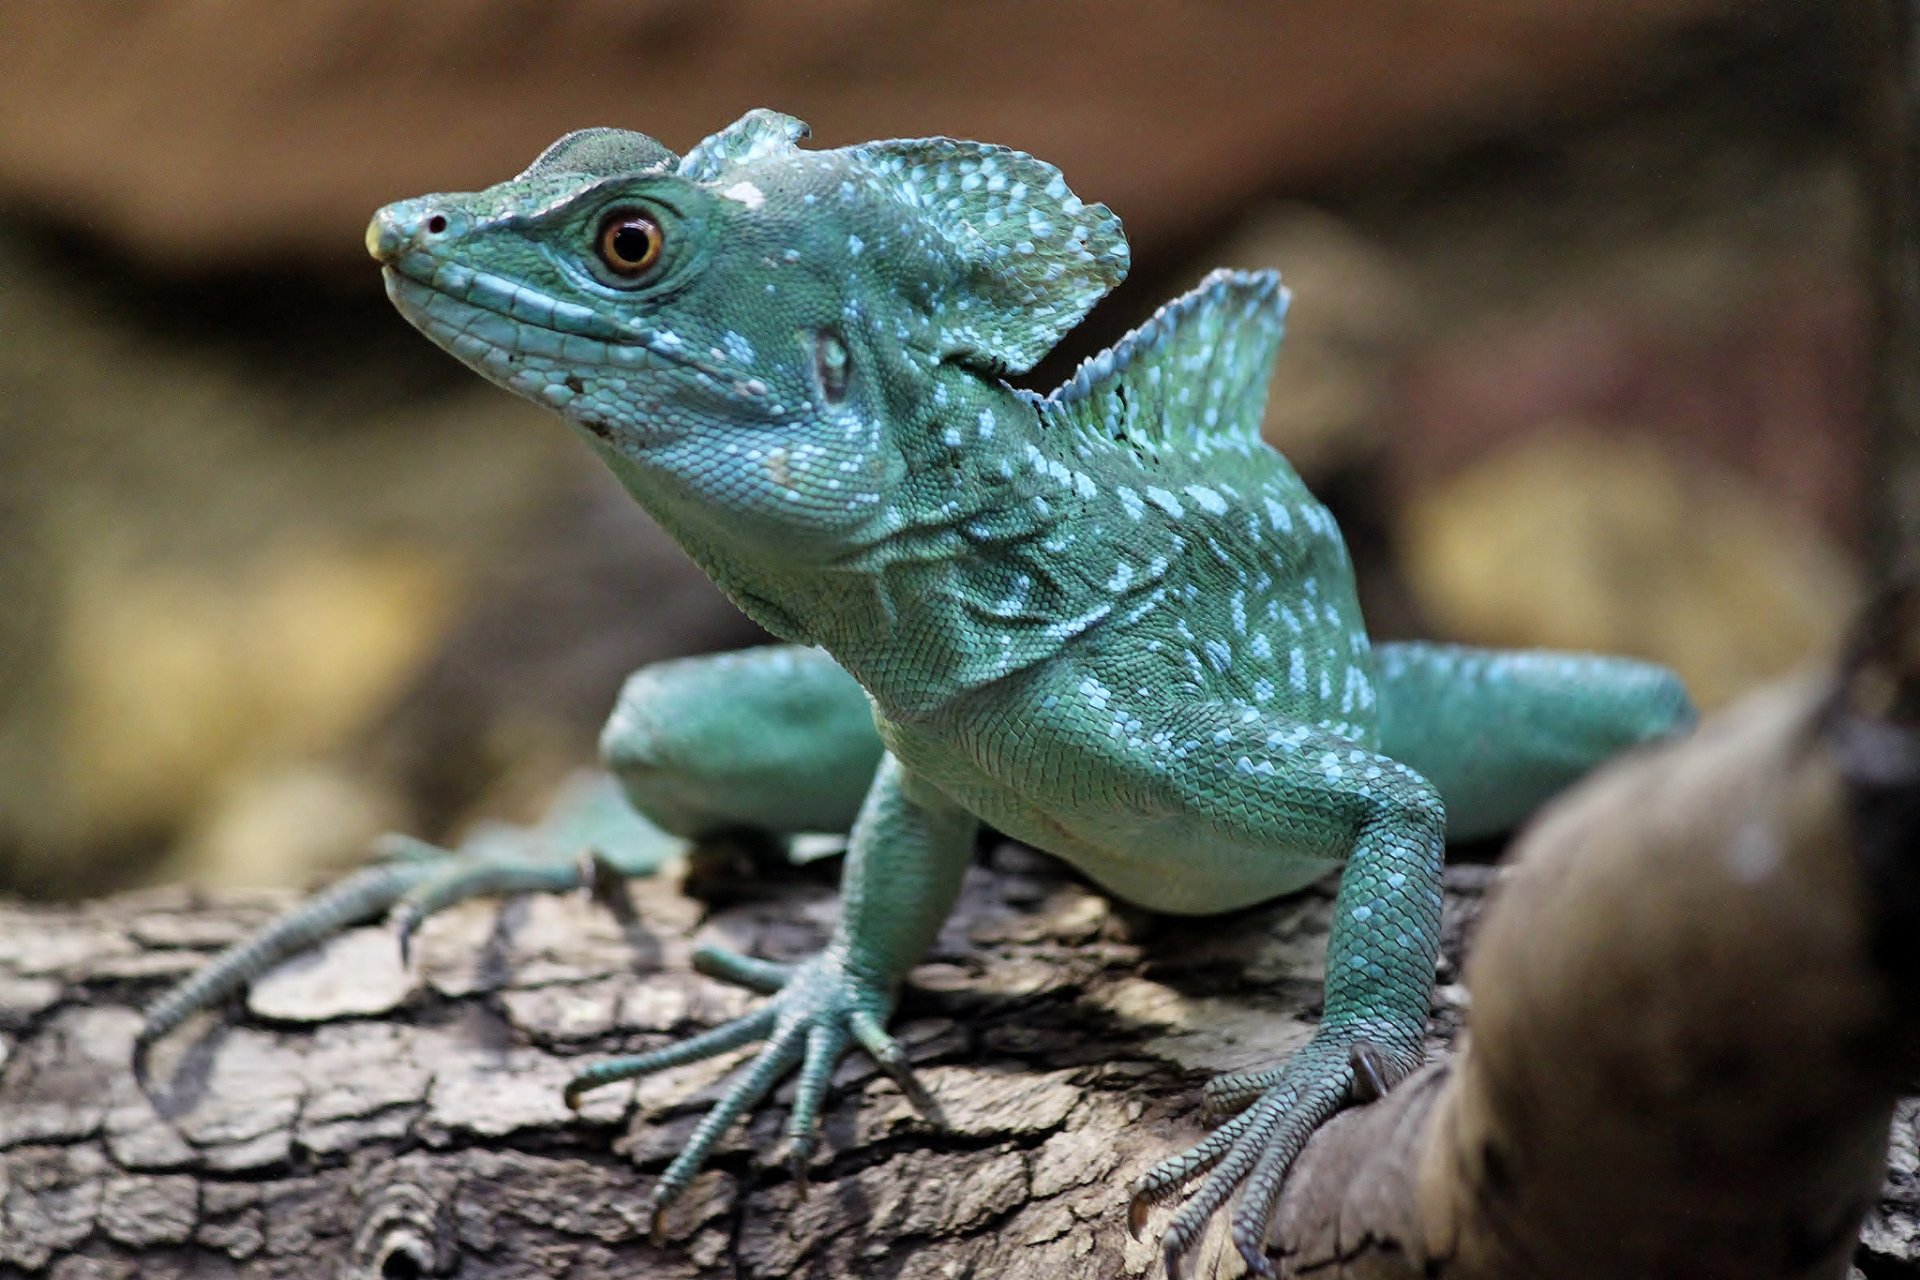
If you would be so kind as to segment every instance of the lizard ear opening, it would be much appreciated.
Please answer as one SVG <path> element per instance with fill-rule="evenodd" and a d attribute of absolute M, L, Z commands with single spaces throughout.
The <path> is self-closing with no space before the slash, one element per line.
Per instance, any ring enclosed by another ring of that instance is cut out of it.
<path fill-rule="evenodd" d="M 844 154 L 932 226 L 958 260 L 957 278 L 935 282 L 930 300 L 934 326 L 949 353 L 999 371 L 1024 372 L 1037 361 L 1125 276 L 1130 254 L 1119 219 L 1102 204 L 1085 204 L 1069 190 L 1058 168 L 1013 149 L 946 138 L 881 141 L 851 148 Z"/>

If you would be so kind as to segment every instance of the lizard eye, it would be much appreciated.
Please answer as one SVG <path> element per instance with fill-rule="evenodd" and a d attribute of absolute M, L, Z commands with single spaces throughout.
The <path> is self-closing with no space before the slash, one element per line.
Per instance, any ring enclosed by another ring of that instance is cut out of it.
<path fill-rule="evenodd" d="M 602 261 L 609 270 L 619 277 L 632 280 L 646 274 L 659 260 L 663 242 L 661 227 L 650 218 L 632 211 L 610 213 L 602 222 L 597 238 L 597 250 Z"/>

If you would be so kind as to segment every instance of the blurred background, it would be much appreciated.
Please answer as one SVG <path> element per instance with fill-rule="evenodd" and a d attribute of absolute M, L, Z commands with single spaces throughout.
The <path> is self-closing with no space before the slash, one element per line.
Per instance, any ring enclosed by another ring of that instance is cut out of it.
<path fill-rule="evenodd" d="M 1862 119 L 1881 34 L 1867 5 L 1701 0 L 1297 0 L 1281 6 L 1069 0 L 1043 5 L 661 0 L 315 0 L 296 6 L 155 0 L 9 7 L 0 29 L 0 890 L 63 897 L 173 877 L 211 884 L 304 882 L 341 867 L 385 827 L 444 839 L 478 814 L 528 818 L 591 747 L 623 674 L 642 661 L 759 639 L 551 418 L 470 376 L 400 322 L 360 244 L 370 210 L 402 195 L 483 186 L 511 175 L 560 132 L 602 123 L 644 130 L 679 150 L 759 104 L 810 120 L 818 147 L 939 132 L 1014 145 L 1060 165 L 1079 195 L 1114 207 L 1134 241 L 1135 274 L 1030 381 L 1044 388 L 1214 265 L 1278 266 L 1296 295 L 1266 428 L 1348 529 L 1376 633 L 1628 652 L 1674 664 L 1709 706 L 1831 644 L 1865 582 L 1882 469 L 1870 433 L 1872 184 Z"/>

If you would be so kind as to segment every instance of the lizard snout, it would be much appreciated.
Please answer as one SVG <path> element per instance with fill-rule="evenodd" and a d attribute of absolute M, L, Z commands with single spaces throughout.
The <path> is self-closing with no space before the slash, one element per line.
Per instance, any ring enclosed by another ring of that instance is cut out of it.
<path fill-rule="evenodd" d="M 412 200 L 385 206 L 374 215 L 365 233 L 365 243 L 370 256 L 381 265 L 390 265 L 407 250 L 444 235 L 452 228 L 454 218 L 434 200 Z"/>

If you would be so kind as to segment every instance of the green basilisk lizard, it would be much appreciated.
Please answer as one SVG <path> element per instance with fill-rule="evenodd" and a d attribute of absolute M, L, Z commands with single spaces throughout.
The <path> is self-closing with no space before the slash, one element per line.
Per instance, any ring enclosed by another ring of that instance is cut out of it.
<path fill-rule="evenodd" d="M 1263 1236 L 1286 1169 L 1314 1128 L 1347 1101 L 1389 1088 L 1420 1060 L 1438 943 L 1444 838 L 1501 829 L 1603 758 L 1691 723 L 1687 696 L 1669 671 L 1628 659 L 1369 642 L 1340 529 L 1258 430 L 1288 297 L 1273 273 L 1216 272 L 1043 397 L 1011 386 L 1126 273 L 1129 250 L 1115 215 L 1072 194 L 1055 168 L 1016 150 L 938 137 L 806 151 L 798 120 L 756 110 L 681 156 L 639 133 L 594 128 L 563 137 L 517 177 L 479 193 L 426 195 L 381 209 L 367 235 L 394 304 L 415 327 L 484 377 L 559 413 L 741 608 L 789 645 L 649 668 L 630 682 L 604 734 L 604 754 L 634 806 L 668 831 L 851 829 L 840 920 L 825 951 L 798 966 L 708 951 L 702 969 L 768 995 L 757 1011 L 665 1049 L 589 1066 L 568 1092 L 762 1043 L 654 1187 L 656 1207 L 679 1195 L 725 1130 L 797 1071 L 788 1138 L 803 1176 L 834 1064 L 857 1047 L 921 1096 L 887 1021 L 902 981 L 950 911 L 980 822 L 1058 855 L 1116 895 L 1167 913 L 1228 912 L 1340 873 L 1321 1024 L 1309 1044 L 1272 1068 L 1214 1079 L 1205 1095 L 1228 1119 L 1197 1146 L 1139 1175 L 1134 1212 L 1197 1181 L 1163 1237 L 1170 1272 L 1237 1191 L 1230 1233 L 1252 1270 L 1268 1271 Z M 574 886 L 585 873 L 567 858 L 501 847 L 446 853 L 414 842 L 218 961 L 152 1009 L 143 1044 L 289 951 L 391 905 L 406 923 L 470 893 Z"/>

